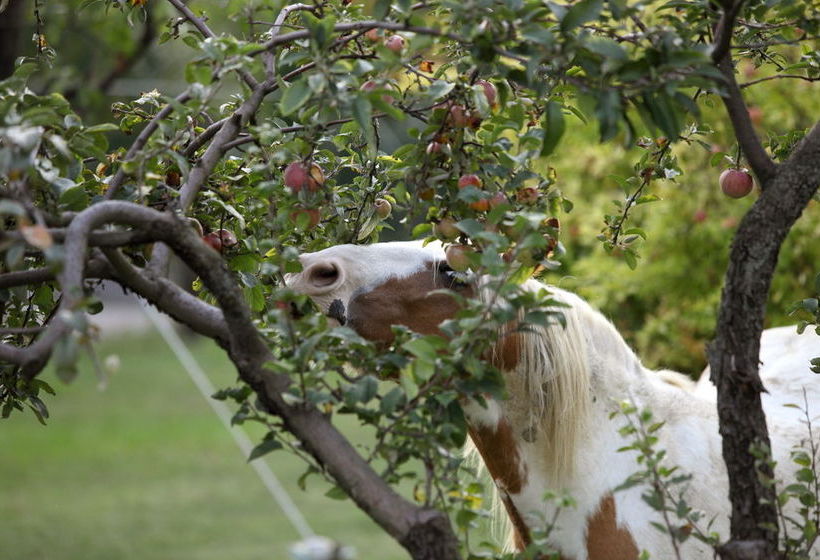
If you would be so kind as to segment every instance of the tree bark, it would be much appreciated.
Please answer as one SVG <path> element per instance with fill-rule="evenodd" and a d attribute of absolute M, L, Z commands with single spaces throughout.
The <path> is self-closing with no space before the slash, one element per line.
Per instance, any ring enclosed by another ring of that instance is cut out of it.
<path fill-rule="evenodd" d="M 732 244 L 722 297 L 715 339 L 709 347 L 711 378 L 717 387 L 720 430 L 729 479 L 729 496 L 732 504 L 731 541 L 720 551 L 724 559 L 773 558 L 776 552 L 778 535 L 774 488 L 760 481 L 758 471 L 768 478 L 774 476 L 768 464 L 758 465 L 749 450 L 754 446 L 770 449 L 766 420 L 761 404 L 760 392 L 765 390 L 759 378 L 759 358 L 760 340 L 770 285 L 782 243 L 792 226 L 817 190 L 820 173 L 820 125 L 816 125 L 786 163 L 777 167 L 770 179 L 764 180 L 762 194 L 740 223 Z"/>

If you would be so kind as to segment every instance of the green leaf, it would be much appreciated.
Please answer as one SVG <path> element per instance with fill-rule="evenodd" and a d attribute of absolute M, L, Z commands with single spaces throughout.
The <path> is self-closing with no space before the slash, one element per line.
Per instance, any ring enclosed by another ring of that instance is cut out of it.
<path fill-rule="evenodd" d="M 254 312 L 261 312 L 265 307 L 265 299 L 263 290 L 261 285 L 256 285 L 256 286 L 249 288 L 243 290 L 246 299 L 250 308 Z"/>
<path fill-rule="evenodd" d="M 380 411 L 384 414 L 390 414 L 395 411 L 398 406 L 404 402 L 405 398 L 404 392 L 400 387 L 395 387 L 385 395 L 382 397 L 380 405 Z"/>
<path fill-rule="evenodd" d="M 283 116 L 287 116 L 293 113 L 303 106 L 311 98 L 311 90 L 306 80 L 299 80 L 286 89 L 280 101 L 280 109 Z"/>
<path fill-rule="evenodd" d="M 284 446 L 279 441 L 272 438 L 263 441 L 253 448 L 248 458 L 248 463 L 268 453 L 282 448 Z"/>
<path fill-rule="evenodd" d="M 344 500 L 348 498 L 348 496 L 343 489 L 338 486 L 334 486 L 334 487 L 327 491 L 325 494 L 326 497 L 336 500 Z"/>
<path fill-rule="evenodd" d="M 69 188 L 62 192 L 59 198 L 58 202 L 62 209 L 72 211 L 79 211 L 84 209 L 89 205 L 89 200 L 84 188 L 80 184 Z"/>
<path fill-rule="evenodd" d="M 583 0 L 571 6 L 561 21 L 560 28 L 563 33 L 569 33 L 577 27 L 598 17 L 602 9 L 603 0 Z"/>
<path fill-rule="evenodd" d="M 370 100 L 364 95 L 360 95 L 355 100 L 352 108 L 353 116 L 358 125 L 365 136 L 369 146 L 375 146 L 375 133 L 372 122 L 372 106 Z"/>
<path fill-rule="evenodd" d="M 437 355 L 437 350 L 426 336 L 405 342 L 402 346 L 403 348 L 418 358 L 431 362 L 435 362 Z"/>
<path fill-rule="evenodd" d="M 455 84 L 441 80 L 435 80 L 428 89 L 427 94 L 432 100 L 437 100 L 443 97 L 449 93 L 454 88 Z"/>
<path fill-rule="evenodd" d="M 120 130 L 118 126 L 112 123 L 103 123 L 91 126 L 84 129 L 84 132 L 89 133 L 99 133 L 119 131 Z"/>
<path fill-rule="evenodd" d="M 566 127 L 562 108 L 561 104 L 554 101 L 549 101 L 545 109 L 545 113 L 542 122 L 544 129 L 544 133 L 541 154 L 542 157 L 550 155 L 554 151 L 565 131 Z"/>

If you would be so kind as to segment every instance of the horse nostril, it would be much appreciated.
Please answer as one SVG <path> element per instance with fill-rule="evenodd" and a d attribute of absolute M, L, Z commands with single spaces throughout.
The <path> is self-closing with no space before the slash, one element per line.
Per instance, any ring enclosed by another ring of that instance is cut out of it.
<path fill-rule="evenodd" d="M 310 268 L 308 276 L 308 282 L 315 287 L 327 287 L 336 283 L 339 277 L 339 268 L 333 263 L 319 263 Z"/>

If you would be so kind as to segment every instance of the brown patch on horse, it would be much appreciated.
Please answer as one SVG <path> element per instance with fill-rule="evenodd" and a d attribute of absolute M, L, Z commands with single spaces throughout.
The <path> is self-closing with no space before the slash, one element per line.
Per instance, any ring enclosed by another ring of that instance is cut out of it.
<path fill-rule="evenodd" d="M 472 293 L 472 288 L 468 284 L 454 283 L 449 277 L 445 277 L 433 263 L 429 263 L 424 270 L 404 278 L 392 278 L 367 292 L 360 293 L 351 298 L 347 308 L 347 324 L 363 337 L 378 342 L 390 342 L 393 338 L 391 325 L 403 325 L 420 334 L 442 334 L 438 327 L 441 322 L 454 316 L 461 307 L 455 297 L 445 293 L 429 293 L 434 290 L 449 289 L 469 297 Z"/>
<path fill-rule="evenodd" d="M 468 426 L 469 434 L 484 462 L 488 471 L 495 482 L 508 515 L 513 525 L 515 547 L 522 550 L 531 543 L 529 530 L 520 514 L 513 503 L 510 494 L 519 494 L 526 481 L 527 476 L 526 467 L 520 457 L 513 430 L 509 422 L 502 418 L 496 426 L 479 425 L 475 426 Z"/>
<path fill-rule="evenodd" d="M 613 495 L 609 494 L 602 499 L 597 512 L 587 521 L 587 535 L 586 539 L 588 555 L 588 560 L 635 560 L 639 558 L 639 551 L 634 540 L 628 530 L 617 525 L 616 507 Z"/>
<path fill-rule="evenodd" d="M 516 367 L 520 358 L 521 346 L 521 335 L 513 330 L 502 329 L 502 334 L 499 340 L 490 351 L 492 353 L 491 357 L 492 365 L 503 371 L 511 371 Z"/>

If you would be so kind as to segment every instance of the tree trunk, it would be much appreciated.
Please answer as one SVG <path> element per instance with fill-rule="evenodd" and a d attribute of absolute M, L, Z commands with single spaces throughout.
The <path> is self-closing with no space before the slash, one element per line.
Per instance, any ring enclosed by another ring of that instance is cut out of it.
<path fill-rule="evenodd" d="M 769 449 L 769 440 L 765 416 L 761 407 L 760 393 L 764 389 L 759 377 L 759 347 L 769 290 L 781 246 L 790 229 L 817 190 L 820 171 L 820 126 L 815 126 L 788 161 L 777 168 L 773 176 L 762 184 L 762 194 L 740 223 L 732 244 L 719 313 L 716 336 L 709 348 L 711 378 L 717 387 L 720 430 L 729 479 L 729 496 L 732 504 L 731 541 L 719 551 L 724 559 L 774 558 L 778 540 L 774 488 L 763 483 L 758 476 L 758 471 L 768 478 L 774 476 L 768 464 L 757 464 L 750 450 L 754 447 Z"/>

